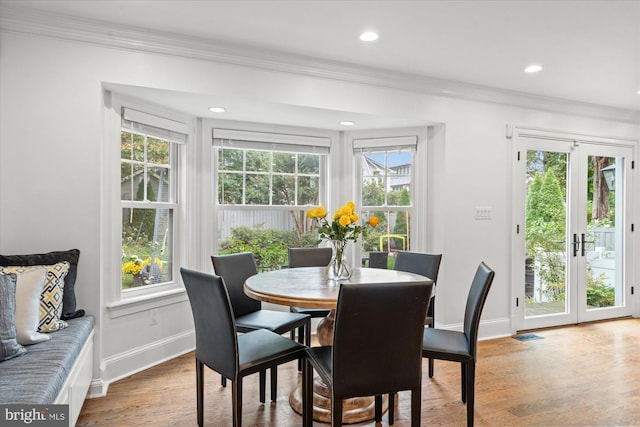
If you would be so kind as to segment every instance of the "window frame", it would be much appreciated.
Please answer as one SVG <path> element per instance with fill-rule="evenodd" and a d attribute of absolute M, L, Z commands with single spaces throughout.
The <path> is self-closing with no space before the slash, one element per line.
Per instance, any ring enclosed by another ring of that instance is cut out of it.
<path fill-rule="evenodd" d="M 387 210 L 411 213 L 411 225 L 409 231 L 412 251 L 425 252 L 431 237 L 427 235 L 428 213 L 427 207 L 428 189 L 428 156 L 427 151 L 428 127 L 422 128 L 409 128 L 381 129 L 349 132 L 346 137 L 353 157 L 353 165 L 354 189 L 353 199 L 356 203 L 360 212 L 376 210 Z M 414 146 L 410 194 L 411 206 L 385 206 L 381 208 L 376 206 L 363 206 L 362 201 L 362 188 L 363 180 L 362 167 L 363 151 L 393 149 L 410 146 Z M 359 242 L 354 248 L 354 260 L 360 260 L 364 252 L 361 238 Z"/>
<path fill-rule="evenodd" d="M 208 248 L 209 253 L 217 254 L 220 243 L 220 236 L 217 229 L 222 211 L 247 210 L 276 211 L 288 212 L 293 210 L 303 212 L 313 205 L 265 205 L 261 204 L 227 205 L 221 205 L 218 201 L 218 150 L 217 141 L 219 137 L 234 136 L 242 138 L 238 143 L 237 148 L 263 150 L 273 152 L 293 152 L 307 154 L 318 153 L 326 156 L 319 164 L 318 196 L 319 204 L 327 205 L 331 192 L 329 178 L 331 167 L 331 150 L 338 138 L 338 132 L 334 131 L 278 125 L 218 120 L 210 120 L 205 123 L 203 134 L 209 136 L 209 144 L 202 144 L 210 150 L 208 158 L 209 162 L 210 179 L 208 184 L 211 209 Z"/>
<path fill-rule="evenodd" d="M 186 224 L 186 203 L 188 199 L 186 181 L 189 179 L 186 166 L 195 146 L 194 118 L 189 116 L 144 102 L 130 97 L 105 90 L 104 94 L 105 116 L 105 138 L 103 146 L 103 167 L 102 171 L 104 200 L 105 207 L 102 221 L 103 245 L 106 260 L 101 265 L 102 288 L 105 289 L 106 306 L 111 319 L 177 302 L 186 301 L 187 297 L 179 275 L 179 268 L 186 261 L 187 245 L 183 236 Z M 185 125 L 187 138 L 191 143 L 179 144 L 172 141 L 171 148 L 176 156 L 174 166 L 171 170 L 173 180 L 170 191 L 176 194 L 172 202 L 142 202 L 121 200 L 121 181 L 120 177 L 121 155 L 122 108 L 130 108 L 150 115 L 168 119 Z M 172 254 L 172 281 L 142 286 L 134 289 L 122 289 L 122 216 L 124 207 L 147 208 L 166 208 L 169 204 L 173 211 L 172 225 L 173 231 Z"/>

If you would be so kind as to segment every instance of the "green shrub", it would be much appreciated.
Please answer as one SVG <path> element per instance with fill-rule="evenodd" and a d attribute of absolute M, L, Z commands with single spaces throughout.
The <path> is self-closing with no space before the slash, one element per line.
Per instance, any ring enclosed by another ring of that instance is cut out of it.
<path fill-rule="evenodd" d="M 233 228 L 231 237 L 220 244 L 219 254 L 228 254 L 244 252 L 253 252 L 259 271 L 265 271 L 279 269 L 283 265 L 287 264 L 288 258 L 288 248 L 301 246 L 308 247 L 316 246 L 317 242 L 317 236 L 312 233 L 306 233 L 299 237 L 296 235 L 295 231 L 270 228 L 271 229 L 263 229 L 260 224 L 253 228 L 245 226 Z"/>

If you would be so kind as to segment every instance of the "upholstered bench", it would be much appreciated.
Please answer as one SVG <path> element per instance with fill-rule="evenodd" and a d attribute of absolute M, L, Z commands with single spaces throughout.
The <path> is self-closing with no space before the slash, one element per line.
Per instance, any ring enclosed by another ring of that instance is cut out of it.
<path fill-rule="evenodd" d="M 93 350 L 94 318 L 90 316 L 67 320 L 68 327 L 50 334 L 50 340 L 28 346 L 25 354 L 0 363 L 0 404 L 69 404 L 70 427 L 75 425 L 91 382 L 93 371 Z"/>

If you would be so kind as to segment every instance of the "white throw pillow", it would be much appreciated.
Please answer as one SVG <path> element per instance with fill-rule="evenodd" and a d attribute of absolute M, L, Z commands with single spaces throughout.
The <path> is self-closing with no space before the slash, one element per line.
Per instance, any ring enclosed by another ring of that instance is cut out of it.
<path fill-rule="evenodd" d="M 45 282 L 47 271 L 43 268 L 39 268 L 26 272 L 17 275 L 16 292 L 16 309 L 15 320 L 18 343 L 22 345 L 29 345 L 44 341 L 49 340 L 49 336 L 38 332 L 38 328 L 40 319 L 40 298 Z"/>

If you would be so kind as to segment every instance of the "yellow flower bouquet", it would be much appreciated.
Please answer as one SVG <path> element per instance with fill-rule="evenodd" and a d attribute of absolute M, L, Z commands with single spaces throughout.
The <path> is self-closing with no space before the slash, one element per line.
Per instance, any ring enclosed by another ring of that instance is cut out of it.
<path fill-rule="evenodd" d="M 354 202 L 350 201 L 346 204 L 334 212 L 333 218 L 330 222 L 327 218 L 328 214 L 324 207 L 320 206 L 308 210 L 306 216 L 314 221 L 318 226 L 319 238 L 329 240 L 333 247 L 334 255 L 328 269 L 328 278 L 335 280 L 345 280 L 350 278 L 352 272 L 344 256 L 344 250 L 349 240 L 356 241 L 361 233 L 365 234 L 365 229 L 358 223 L 359 217 L 355 210 L 356 206 Z M 372 227 L 376 227 L 380 220 L 374 216 L 368 220 L 367 224 Z"/>

